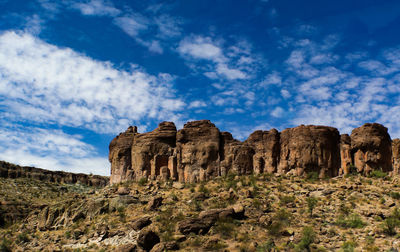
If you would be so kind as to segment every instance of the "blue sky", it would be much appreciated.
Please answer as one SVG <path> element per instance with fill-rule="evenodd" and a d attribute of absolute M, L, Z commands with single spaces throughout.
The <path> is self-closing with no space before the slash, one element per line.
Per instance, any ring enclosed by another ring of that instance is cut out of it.
<path fill-rule="evenodd" d="M 58 1 L 40 0 L 0 0 L 0 159 L 23 165 L 32 165 L 48 169 L 108 175 L 110 166 L 107 159 L 109 143 L 114 136 L 131 125 L 137 125 L 140 132 L 151 131 L 163 120 L 174 121 L 179 129 L 188 120 L 211 119 L 221 130 L 233 132 L 234 137 L 243 140 L 256 129 L 283 129 L 301 124 L 317 124 L 337 127 L 341 133 L 347 133 L 366 122 L 379 122 L 388 127 L 392 138 L 400 137 L 400 1 L 345 0 L 328 1 L 312 0 L 170 1 L 152 1 L 62 0 Z"/>

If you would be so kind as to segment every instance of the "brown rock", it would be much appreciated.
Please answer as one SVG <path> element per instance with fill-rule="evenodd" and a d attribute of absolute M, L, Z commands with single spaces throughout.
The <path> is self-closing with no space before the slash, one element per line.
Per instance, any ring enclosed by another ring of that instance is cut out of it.
<path fill-rule="evenodd" d="M 254 150 L 252 147 L 233 138 L 231 134 L 227 132 L 222 132 L 221 135 L 221 158 L 220 156 L 221 161 L 220 166 L 221 171 L 221 175 L 224 176 L 228 174 L 228 172 L 232 172 L 239 175 L 252 174 L 253 172 L 253 160 Z"/>
<path fill-rule="evenodd" d="M 149 202 L 147 206 L 147 209 L 150 210 L 155 210 L 159 208 L 162 204 L 163 198 L 160 196 L 155 196 L 157 197 L 153 197 Z"/>
<path fill-rule="evenodd" d="M 394 139 L 392 142 L 392 156 L 393 172 L 394 174 L 399 175 L 400 173 L 400 139 Z"/>
<path fill-rule="evenodd" d="M 192 218 L 188 218 L 178 223 L 178 230 L 183 234 L 187 235 L 191 233 L 198 234 L 206 234 L 210 229 L 215 222 L 211 219 Z"/>
<path fill-rule="evenodd" d="M 219 155 L 220 149 L 220 132 L 218 128 L 208 120 L 203 120 L 199 121 L 195 121 L 186 123 L 183 129 L 179 130 L 177 134 L 177 148 L 179 181 L 184 182 L 192 182 L 203 181 L 213 177 L 219 176 L 219 165 L 220 159 Z"/>
<path fill-rule="evenodd" d="M 160 239 L 158 235 L 154 232 L 150 230 L 142 230 L 139 234 L 137 240 L 138 245 L 144 249 L 144 250 L 149 251 L 157 244 L 160 242 Z"/>
<path fill-rule="evenodd" d="M 340 151 L 341 163 L 341 167 L 339 173 L 339 174 L 343 174 L 345 175 L 351 173 L 350 168 L 352 164 L 351 145 L 351 139 L 349 135 L 347 134 L 342 134 L 340 137 Z"/>
<path fill-rule="evenodd" d="M 286 129 L 281 132 L 280 137 L 281 150 L 280 151 L 280 160 L 278 168 L 278 174 L 285 174 L 292 171 L 297 175 L 300 176 L 306 173 L 313 172 L 317 172 L 320 178 L 328 176 L 332 177 L 337 175 L 340 167 L 340 159 L 339 144 L 340 138 L 338 130 L 335 128 L 323 126 L 316 126 L 312 125 L 306 126 L 302 125 L 295 128 Z"/>
<path fill-rule="evenodd" d="M 373 170 L 381 170 L 385 172 L 388 172 L 392 170 L 392 152 L 391 139 L 388 133 L 386 128 L 382 125 L 375 123 L 367 123 L 362 126 L 353 130 L 351 134 L 351 144 L 352 152 L 354 159 L 354 164 L 358 172 L 365 174 L 369 174 Z"/>
<path fill-rule="evenodd" d="M 152 179 L 156 179 L 161 176 L 161 168 L 166 166 L 169 170 L 169 173 L 172 178 L 177 178 L 176 165 L 176 156 L 174 152 L 176 143 L 176 128 L 173 122 L 162 122 L 156 129 L 151 132 L 135 135 L 132 147 L 132 169 L 137 180 L 143 177 Z"/>
<path fill-rule="evenodd" d="M 178 243 L 174 241 L 169 241 L 171 242 L 162 242 L 157 244 L 152 248 L 151 252 L 161 252 L 174 250 L 178 250 L 179 248 Z"/>
<path fill-rule="evenodd" d="M 149 216 L 145 216 L 134 220 L 131 224 L 131 227 L 136 231 L 138 231 L 151 224 L 152 222 Z"/>
<path fill-rule="evenodd" d="M 112 184 L 117 183 L 128 180 L 134 180 L 134 173 L 132 172 L 131 161 L 131 155 L 130 155 L 134 137 L 137 133 L 137 127 L 130 126 L 127 130 L 116 137 L 112 140 L 109 146 L 109 160 L 111 163 L 111 172 L 110 183 Z"/>
<path fill-rule="evenodd" d="M 255 153 L 253 158 L 254 168 L 254 174 L 267 173 L 274 173 L 277 171 L 277 167 L 279 159 L 280 149 L 280 133 L 275 129 L 268 131 L 263 131 L 259 130 L 252 133 L 246 141 L 249 145 L 254 147 Z"/>
<path fill-rule="evenodd" d="M 119 187 L 117 191 L 117 194 L 122 195 L 128 195 L 130 192 L 129 188 L 125 187 Z"/>

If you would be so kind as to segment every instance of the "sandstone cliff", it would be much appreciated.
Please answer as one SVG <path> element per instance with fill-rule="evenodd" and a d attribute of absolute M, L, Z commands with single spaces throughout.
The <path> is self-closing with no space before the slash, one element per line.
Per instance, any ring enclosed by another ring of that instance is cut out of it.
<path fill-rule="evenodd" d="M 109 159 L 111 163 L 111 183 L 116 183 L 128 180 L 138 180 L 145 178 L 156 180 L 173 180 L 183 182 L 193 182 L 204 181 L 217 176 L 224 176 L 230 173 L 241 175 L 267 173 L 290 174 L 298 176 L 316 173 L 320 178 L 348 174 L 353 167 L 359 172 L 367 175 L 374 170 L 389 172 L 395 169 L 395 173 L 399 173 L 399 165 L 400 161 L 398 140 L 393 141 L 393 155 L 392 151 L 392 141 L 385 127 L 376 123 L 368 123 L 358 128 L 354 129 L 351 135 L 340 135 L 338 129 L 325 126 L 303 125 L 293 128 L 286 129 L 279 133 L 275 128 L 265 132 L 260 130 L 254 132 L 243 142 L 234 139 L 229 132 L 221 132 L 214 124 L 207 120 L 187 122 L 178 132 L 173 122 L 163 122 L 153 131 L 146 133 L 138 133 L 136 127 L 131 127 L 111 141 Z"/>

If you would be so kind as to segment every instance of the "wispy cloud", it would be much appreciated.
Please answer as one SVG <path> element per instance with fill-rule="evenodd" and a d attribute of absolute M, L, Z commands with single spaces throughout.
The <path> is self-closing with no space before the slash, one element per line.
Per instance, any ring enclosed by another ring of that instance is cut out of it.
<path fill-rule="evenodd" d="M 160 120 L 172 116 L 176 118 L 176 112 L 183 108 L 184 102 L 175 96 L 173 87 L 171 83 L 172 77 L 167 74 L 156 76 L 149 75 L 138 69 L 127 71 L 117 69 L 111 63 L 98 61 L 80 54 L 68 48 L 60 48 L 42 41 L 29 34 L 9 31 L 0 35 L 0 73 L 2 77 L 0 81 L 0 103 L 6 110 L 4 117 L 14 120 L 20 120 L 87 128 L 97 132 L 115 133 L 120 131 L 133 121 L 139 121 L 143 118 Z"/>
<path fill-rule="evenodd" d="M 121 13 L 121 11 L 113 6 L 112 2 L 108 1 L 98 0 L 92 0 L 88 1 L 78 2 L 73 2 L 69 5 L 73 8 L 79 10 L 83 15 L 98 16 L 116 16 Z"/>

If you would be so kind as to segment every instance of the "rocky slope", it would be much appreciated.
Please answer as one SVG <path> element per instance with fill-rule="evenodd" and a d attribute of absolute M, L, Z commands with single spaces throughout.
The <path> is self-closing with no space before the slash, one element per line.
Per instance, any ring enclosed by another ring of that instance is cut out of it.
<path fill-rule="evenodd" d="M 278 176 L 267 174 L 216 177 L 197 184 L 166 181 L 142 180 L 138 182 L 127 182 L 98 189 L 78 184 L 60 184 L 24 178 L 10 179 L 0 178 L 1 219 L 0 238 L 0 251 L 7 251 L 278 251 L 390 251 L 400 250 L 400 195 L 399 178 L 389 176 L 385 173 L 374 171 L 367 178 L 359 173 L 327 179 L 319 179 L 315 177 L 302 178 L 294 174 Z M 17 209 L 24 209 L 17 217 Z M 14 223 L 8 222 L 13 217 Z"/>
<path fill-rule="evenodd" d="M 60 171 L 53 171 L 32 167 L 21 166 L 2 161 L 0 161 L 0 177 L 5 178 L 29 178 L 36 179 L 42 181 L 63 183 L 72 184 L 79 183 L 85 185 L 98 187 L 102 187 L 106 186 L 109 182 L 109 178 L 104 176 L 94 175 L 89 175 L 81 173 L 72 173 Z"/>
<path fill-rule="evenodd" d="M 176 181 L 192 183 L 206 180 L 231 173 L 238 175 L 251 174 L 295 174 L 299 176 L 315 173 L 321 178 L 356 172 L 367 175 L 375 170 L 398 173 L 399 160 L 398 141 L 393 141 L 393 154 L 392 150 L 392 141 L 385 127 L 376 123 L 368 123 L 353 130 L 351 135 L 340 135 L 337 129 L 325 126 L 303 125 L 278 132 L 275 128 L 269 131 L 255 131 L 243 142 L 234 139 L 230 133 L 220 131 L 214 124 L 207 120 L 187 122 L 182 129 L 178 131 L 172 122 L 163 122 L 152 132 L 138 134 L 136 127 L 131 127 L 125 132 L 113 139 L 110 145 L 111 183 L 144 179 L 148 179 L 165 181 L 169 179 Z"/>

